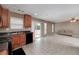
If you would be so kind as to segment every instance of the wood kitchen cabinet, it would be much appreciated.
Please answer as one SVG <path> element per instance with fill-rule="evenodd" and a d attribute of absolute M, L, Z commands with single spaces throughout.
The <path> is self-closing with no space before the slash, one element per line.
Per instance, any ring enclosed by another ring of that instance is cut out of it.
<path fill-rule="evenodd" d="M 32 24 L 32 17 L 29 15 L 24 15 L 24 27 L 26 28 L 30 28 Z"/>
<path fill-rule="evenodd" d="M 19 38 L 20 39 L 19 42 L 20 46 L 23 46 L 26 42 L 26 40 L 25 33 L 20 33 Z"/>
<path fill-rule="evenodd" d="M 2 14 L 2 8 L 0 4 L 0 17 Z"/>
<path fill-rule="evenodd" d="M 1 18 L 0 23 L 0 27 L 3 28 L 7 28 L 9 26 L 10 14 L 9 10 L 4 8 L 2 8 L 1 4 L 0 7 L 0 16 Z"/>
<path fill-rule="evenodd" d="M 9 10 L 5 9 L 2 9 L 2 21 L 3 25 L 1 26 L 6 27 L 10 26 L 9 25 L 9 18 L 10 20 Z"/>
<path fill-rule="evenodd" d="M 2 17 L 1 19 L 2 15 L 2 8 L 0 4 L 0 27 L 2 27 L 2 19 L 1 21 Z"/>
<path fill-rule="evenodd" d="M 26 42 L 25 35 L 24 33 L 17 33 L 19 34 L 14 34 L 12 37 L 12 49 L 13 49 L 23 46 L 25 43 Z"/>
<path fill-rule="evenodd" d="M 18 46 L 18 42 L 19 36 L 16 34 L 15 33 L 12 37 L 12 49 L 16 48 L 17 46 L 18 48 L 17 44 Z"/>
<path fill-rule="evenodd" d="M 0 51 L 0 55 L 8 55 L 8 51 L 6 50 L 2 50 L 4 51 Z"/>

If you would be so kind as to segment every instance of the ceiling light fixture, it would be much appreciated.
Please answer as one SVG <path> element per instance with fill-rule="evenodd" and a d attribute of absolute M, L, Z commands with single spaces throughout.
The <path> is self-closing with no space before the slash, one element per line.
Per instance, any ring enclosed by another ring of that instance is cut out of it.
<path fill-rule="evenodd" d="M 69 22 L 76 22 L 78 20 L 72 20 Z"/>
<path fill-rule="evenodd" d="M 79 21 L 78 19 L 72 18 L 71 17 L 70 22 L 74 22 Z"/>

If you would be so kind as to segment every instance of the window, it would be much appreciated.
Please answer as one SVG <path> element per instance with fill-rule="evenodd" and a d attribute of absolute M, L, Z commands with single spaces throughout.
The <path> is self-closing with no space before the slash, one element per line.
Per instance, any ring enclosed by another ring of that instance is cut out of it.
<path fill-rule="evenodd" d="M 40 30 L 40 24 L 37 24 L 35 27 L 36 30 Z"/>
<path fill-rule="evenodd" d="M 44 23 L 44 34 L 47 34 L 47 23 Z"/>
<path fill-rule="evenodd" d="M 23 18 L 15 17 L 11 17 L 10 22 L 10 28 L 13 29 L 23 29 Z"/>
<path fill-rule="evenodd" d="M 52 24 L 52 32 L 54 32 L 54 24 Z"/>

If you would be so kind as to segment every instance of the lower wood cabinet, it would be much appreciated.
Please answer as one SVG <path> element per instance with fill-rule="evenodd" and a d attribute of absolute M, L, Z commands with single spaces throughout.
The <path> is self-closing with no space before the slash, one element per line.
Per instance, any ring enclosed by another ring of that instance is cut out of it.
<path fill-rule="evenodd" d="M 0 51 L 0 55 L 8 55 L 8 50 L 2 50 L 4 51 Z"/>
<path fill-rule="evenodd" d="M 22 47 L 26 42 L 26 40 L 25 33 L 17 33 L 19 34 L 14 34 L 12 37 L 12 49 L 19 48 L 17 47 Z"/>

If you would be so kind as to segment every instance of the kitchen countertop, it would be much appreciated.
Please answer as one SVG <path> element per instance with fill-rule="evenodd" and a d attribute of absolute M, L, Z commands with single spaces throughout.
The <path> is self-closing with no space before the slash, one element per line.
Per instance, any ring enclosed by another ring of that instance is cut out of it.
<path fill-rule="evenodd" d="M 26 31 L 30 31 L 31 30 L 23 29 L 15 29 L 13 30 L 0 30 L 0 33 L 7 33 L 18 32 Z"/>

